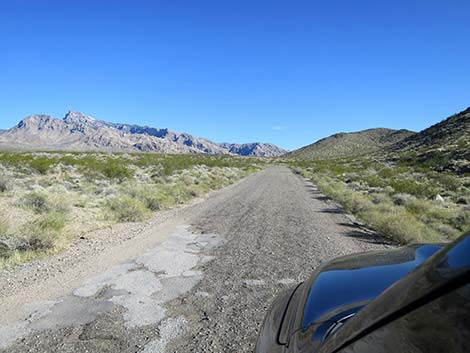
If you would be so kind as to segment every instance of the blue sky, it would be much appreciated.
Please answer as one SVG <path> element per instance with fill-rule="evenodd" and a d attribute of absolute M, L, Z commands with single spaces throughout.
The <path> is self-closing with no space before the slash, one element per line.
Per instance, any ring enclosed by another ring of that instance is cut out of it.
<path fill-rule="evenodd" d="M 240 142 L 258 141 L 271 142 L 288 149 L 294 149 L 336 132 L 378 127 L 404 128 L 420 130 L 470 105 L 470 26 L 468 20 L 470 1 L 365 1 L 361 0 L 299 1 L 259 1 L 255 0 L 223 1 L 138 1 L 32 1 L 10 0 L 0 2 L 0 128 L 7 128 L 31 113 L 46 113 L 60 118 L 69 110 L 78 110 L 102 120 L 166 127 L 219 141 Z"/>

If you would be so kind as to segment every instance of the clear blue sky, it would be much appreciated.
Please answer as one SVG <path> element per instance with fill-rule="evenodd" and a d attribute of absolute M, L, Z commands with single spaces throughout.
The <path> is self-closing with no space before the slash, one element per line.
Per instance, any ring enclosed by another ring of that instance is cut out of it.
<path fill-rule="evenodd" d="M 272 142 L 288 149 L 294 149 L 336 132 L 378 127 L 404 128 L 420 130 L 470 105 L 470 1 L 377 1 L 347 0 L 309 1 L 205 0 L 131 1 L 35 1 L 7 0 L 0 3 L 0 128 L 7 128 L 29 114 L 44 113 L 62 118 L 67 110 L 78 110 L 102 120 L 166 127 L 219 141 L 240 142 L 259 141 Z"/>

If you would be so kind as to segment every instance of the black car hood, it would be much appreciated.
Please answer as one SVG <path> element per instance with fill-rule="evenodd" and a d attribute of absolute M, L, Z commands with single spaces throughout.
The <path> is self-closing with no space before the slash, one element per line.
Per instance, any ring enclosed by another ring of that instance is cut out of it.
<path fill-rule="evenodd" d="M 440 245 L 414 245 L 390 251 L 364 253 L 336 259 L 312 275 L 310 290 L 306 298 L 301 325 L 303 330 L 314 324 L 329 321 L 339 314 L 349 315 L 351 311 L 357 311 L 394 283 L 406 275 L 426 260 L 437 251 L 441 249 Z"/>
<path fill-rule="evenodd" d="M 409 275 L 398 281 L 358 313 L 356 317 L 348 323 L 331 338 L 327 340 L 321 351 L 326 352 L 334 352 L 362 337 L 372 330 L 389 322 L 398 314 L 402 315 L 444 294 L 470 282 L 470 234 L 461 237 L 429 258 L 423 266 L 419 266 Z"/>

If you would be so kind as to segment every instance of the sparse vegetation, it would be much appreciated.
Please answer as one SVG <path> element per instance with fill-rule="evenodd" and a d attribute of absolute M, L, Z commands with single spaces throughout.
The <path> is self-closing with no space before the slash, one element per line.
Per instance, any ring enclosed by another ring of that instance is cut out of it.
<path fill-rule="evenodd" d="M 144 220 L 148 214 L 148 210 L 145 205 L 142 201 L 136 198 L 131 197 L 127 195 L 121 195 L 112 198 L 107 202 L 107 206 L 110 212 L 111 217 L 120 222 L 135 222 Z"/>
<path fill-rule="evenodd" d="M 228 185 L 265 165 L 263 159 L 240 157 L 201 155 L 163 155 L 151 154 L 55 152 L 0 153 L 0 169 L 7 177 L 0 178 L 0 211 L 2 215 L 0 223 L 0 267 L 18 264 L 42 256 L 59 251 L 85 231 L 109 225 L 116 222 L 135 222 L 147 219 L 156 211 L 164 210 L 221 187 Z"/>
<path fill-rule="evenodd" d="M 381 129 L 366 130 L 357 133 L 333 135 L 316 143 L 288 154 L 284 160 L 296 172 L 316 182 L 321 191 L 341 204 L 347 212 L 354 214 L 370 227 L 384 235 L 392 238 L 401 243 L 416 241 L 440 241 L 454 238 L 463 232 L 470 231 L 470 107 L 418 133 L 414 134 L 402 130 L 393 132 Z"/>
<path fill-rule="evenodd" d="M 303 158 L 320 160 L 334 158 L 349 157 L 368 154 L 379 150 L 385 146 L 388 146 L 405 139 L 414 133 L 406 130 L 396 130 L 379 128 L 349 133 L 339 133 L 320 140 L 312 144 L 288 153 L 287 156 L 291 158 Z"/>
<path fill-rule="evenodd" d="M 465 195 L 469 194 L 470 175 L 445 172 L 437 172 L 432 168 L 419 165 L 414 166 L 401 164 L 396 164 L 367 157 L 361 158 L 311 161 L 301 160 L 285 160 L 295 172 L 313 181 L 320 191 L 340 204 L 346 212 L 354 215 L 368 226 L 383 235 L 399 243 L 443 241 L 453 239 L 465 231 L 470 230 L 470 208 L 466 203 Z"/>

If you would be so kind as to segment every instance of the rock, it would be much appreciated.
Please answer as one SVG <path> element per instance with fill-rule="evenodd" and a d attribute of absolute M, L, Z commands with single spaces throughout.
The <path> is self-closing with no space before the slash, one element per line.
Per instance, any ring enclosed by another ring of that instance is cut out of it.
<path fill-rule="evenodd" d="M 439 194 L 435 196 L 434 200 L 438 202 L 442 202 L 441 203 L 445 202 L 444 198 L 440 195 Z"/>

